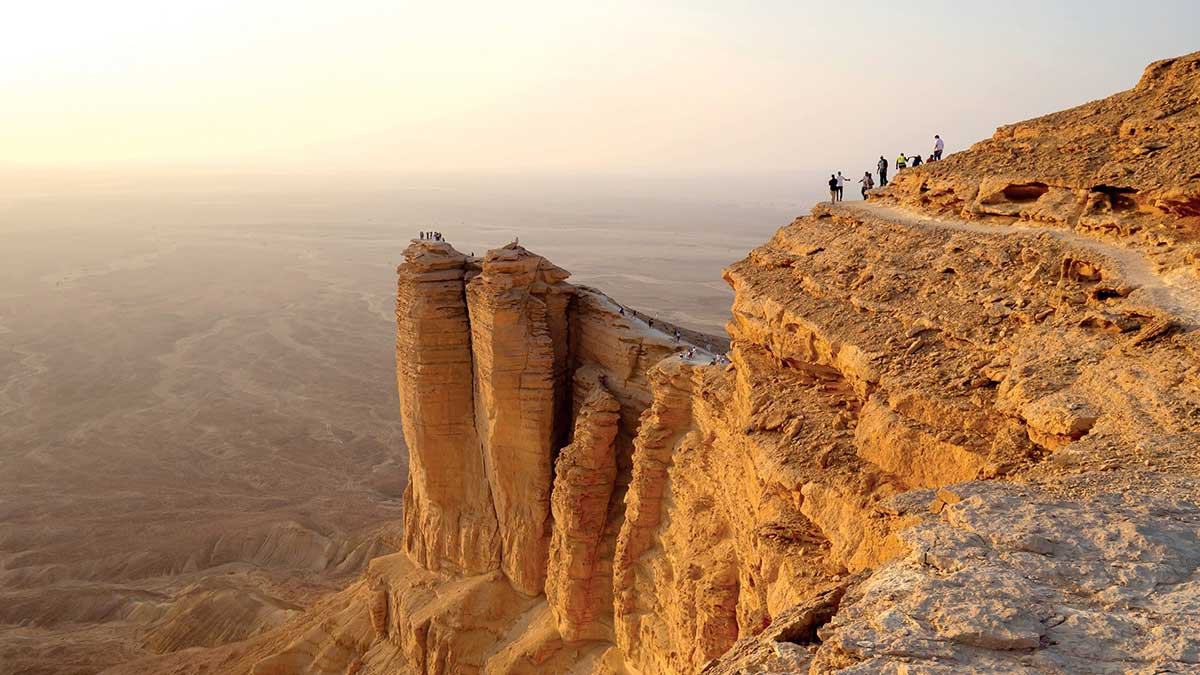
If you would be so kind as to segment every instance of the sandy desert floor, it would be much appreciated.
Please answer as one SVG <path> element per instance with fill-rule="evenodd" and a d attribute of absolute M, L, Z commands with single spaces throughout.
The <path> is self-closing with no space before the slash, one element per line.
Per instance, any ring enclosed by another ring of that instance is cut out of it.
<path fill-rule="evenodd" d="M 777 208 L 707 207 L 697 226 L 698 206 L 625 204 L 624 210 L 503 205 L 480 196 L 447 217 L 442 196 L 396 204 L 362 194 L 341 202 L 322 195 L 187 197 L 96 193 L 83 198 L 41 194 L 0 203 L 0 622 L 0 673 L 94 673 L 116 664 L 184 648 L 231 643 L 287 620 L 316 597 L 346 584 L 370 557 L 393 549 L 406 468 L 394 380 L 394 265 L 419 224 L 429 221 L 467 252 L 507 243 L 513 236 L 626 303 L 689 326 L 713 331 L 723 323 L 730 296 L 719 269 L 765 238 L 789 213 Z"/>

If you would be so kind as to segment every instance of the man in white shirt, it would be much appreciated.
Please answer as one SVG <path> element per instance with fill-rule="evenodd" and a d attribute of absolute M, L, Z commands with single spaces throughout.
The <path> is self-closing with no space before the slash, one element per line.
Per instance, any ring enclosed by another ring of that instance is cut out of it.
<path fill-rule="evenodd" d="M 845 179 L 839 170 L 836 176 L 836 201 L 842 201 Z"/>
<path fill-rule="evenodd" d="M 941 160 L 944 147 L 944 143 L 940 136 L 940 135 L 935 134 L 935 140 L 933 156 L 935 160 Z"/>

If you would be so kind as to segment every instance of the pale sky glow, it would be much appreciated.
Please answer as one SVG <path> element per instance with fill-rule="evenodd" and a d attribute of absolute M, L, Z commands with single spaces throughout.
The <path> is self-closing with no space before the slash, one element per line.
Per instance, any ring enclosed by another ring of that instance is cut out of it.
<path fill-rule="evenodd" d="M 6 4 L 0 26 L 0 164 L 75 166 L 197 165 L 304 170 L 424 171 L 533 170 L 761 171 L 842 164 L 888 152 L 924 150 L 936 131 L 955 149 L 990 134 L 995 126 L 1093 99 L 1132 86 L 1147 62 L 1200 49 L 1200 3 L 1192 0 L 1131 4 L 1125 1 L 991 2 L 909 0 L 905 2 L 659 2 L 607 1 L 417 2 L 373 0 L 44 0 Z"/>

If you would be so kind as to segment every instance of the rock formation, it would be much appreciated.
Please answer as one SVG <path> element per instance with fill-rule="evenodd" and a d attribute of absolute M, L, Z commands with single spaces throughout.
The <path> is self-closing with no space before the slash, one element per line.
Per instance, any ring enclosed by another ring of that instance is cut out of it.
<path fill-rule="evenodd" d="M 556 462 L 552 504 L 554 527 L 550 551 L 546 596 L 555 616 L 559 633 L 565 640 L 603 639 L 612 628 L 601 622 L 611 604 L 611 567 L 601 567 L 599 558 L 617 475 L 615 441 L 618 429 L 620 405 L 602 384 L 596 384 L 581 409 L 577 419 L 573 441 L 562 450 Z"/>
<path fill-rule="evenodd" d="M 671 356 L 684 348 L 591 289 L 568 285 L 563 271 L 515 244 L 470 261 L 444 243 L 414 242 L 399 273 L 397 360 L 405 431 L 412 453 L 406 518 L 407 552 L 375 560 L 366 580 L 292 628 L 303 637 L 263 660 L 255 672 L 359 673 L 1049 673 L 1195 672 L 1200 666 L 1200 518 L 1197 444 L 1200 432 L 1200 282 L 1196 275 L 1200 195 L 1200 63 L 1200 53 L 1152 65 L 1135 90 L 1001 131 L 974 148 L 901 175 L 867 202 L 820 205 L 725 271 L 736 296 L 729 324 L 729 363 Z"/>
<path fill-rule="evenodd" d="M 502 567 L 516 588 L 528 595 L 539 595 L 543 589 L 549 540 L 549 514 L 553 456 L 561 442 L 566 418 L 567 324 L 567 307 L 572 287 L 564 282 L 567 272 L 515 245 L 489 252 L 482 262 L 482 271 L 466 285 L 474 369 L 474 425 L 482 443 L 484 464 L 501 538 Z"/>
<path fill-rule="evenodd" d="M 444 244 L 422 241 L 405 252 L 406 263 L 399 270 L 397 305 L 397 375 L 404 431 L 411 455 L 409 484 L 405 492 L 405 548 L 416 560 L 430 569 L 459 574 L 480 574 L 499 567 L 499 532 L 474 417 L 473 366 L 471 337 L 465 289 L 466 257 Z"/>

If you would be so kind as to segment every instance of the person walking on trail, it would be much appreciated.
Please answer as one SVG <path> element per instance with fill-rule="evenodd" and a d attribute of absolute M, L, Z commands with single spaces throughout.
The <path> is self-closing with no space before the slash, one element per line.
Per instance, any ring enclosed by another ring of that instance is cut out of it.
<path fill-rule="evenodd" d="M 934 160 L 941 160 L 944 148 L 944 141 L 940 137 L 940 135 L 935 134 L 935 137 L 933 157 Z"/>
<path fill-rule="evenodd" d="M 874 187 L 874 181 L 870 171 L 864 173 L 864 177 L 858 180 L 862 185 L 861 191 L 863 199 L 867 200 L 867 192 Z"/>
<path fill-rule="evenodd" d="M 888 183 L 887 179 L 888 161 L 881 155 L 878 162 L 877 167 L 879 175 L 879 181 L 880 187 L 885 187 Z"/>
<path fill-rule="evenodd" d="M 837 179 L 832 173 L 828 183 L 830 191 L 830 202 L 837 202 Z"/>
<path fill-rule="evenodd" d="M 681 335 L 679 330 L 675 329 L 673 332 L 673 335 L 676 343 L 678 343 L 680 340 Z"/>
<path fill-rule="evenodd" d="M 896 161 L 896 166 L 897 172 L 906 168 L 907 168 L 907 159 L 903 153 L 900 153 Z"/>
<path fill-rule="evenodd" d="M 919 153 L 912 157 L 912 167 L 919 167 L 922 163 L 921 155 Z"/>

